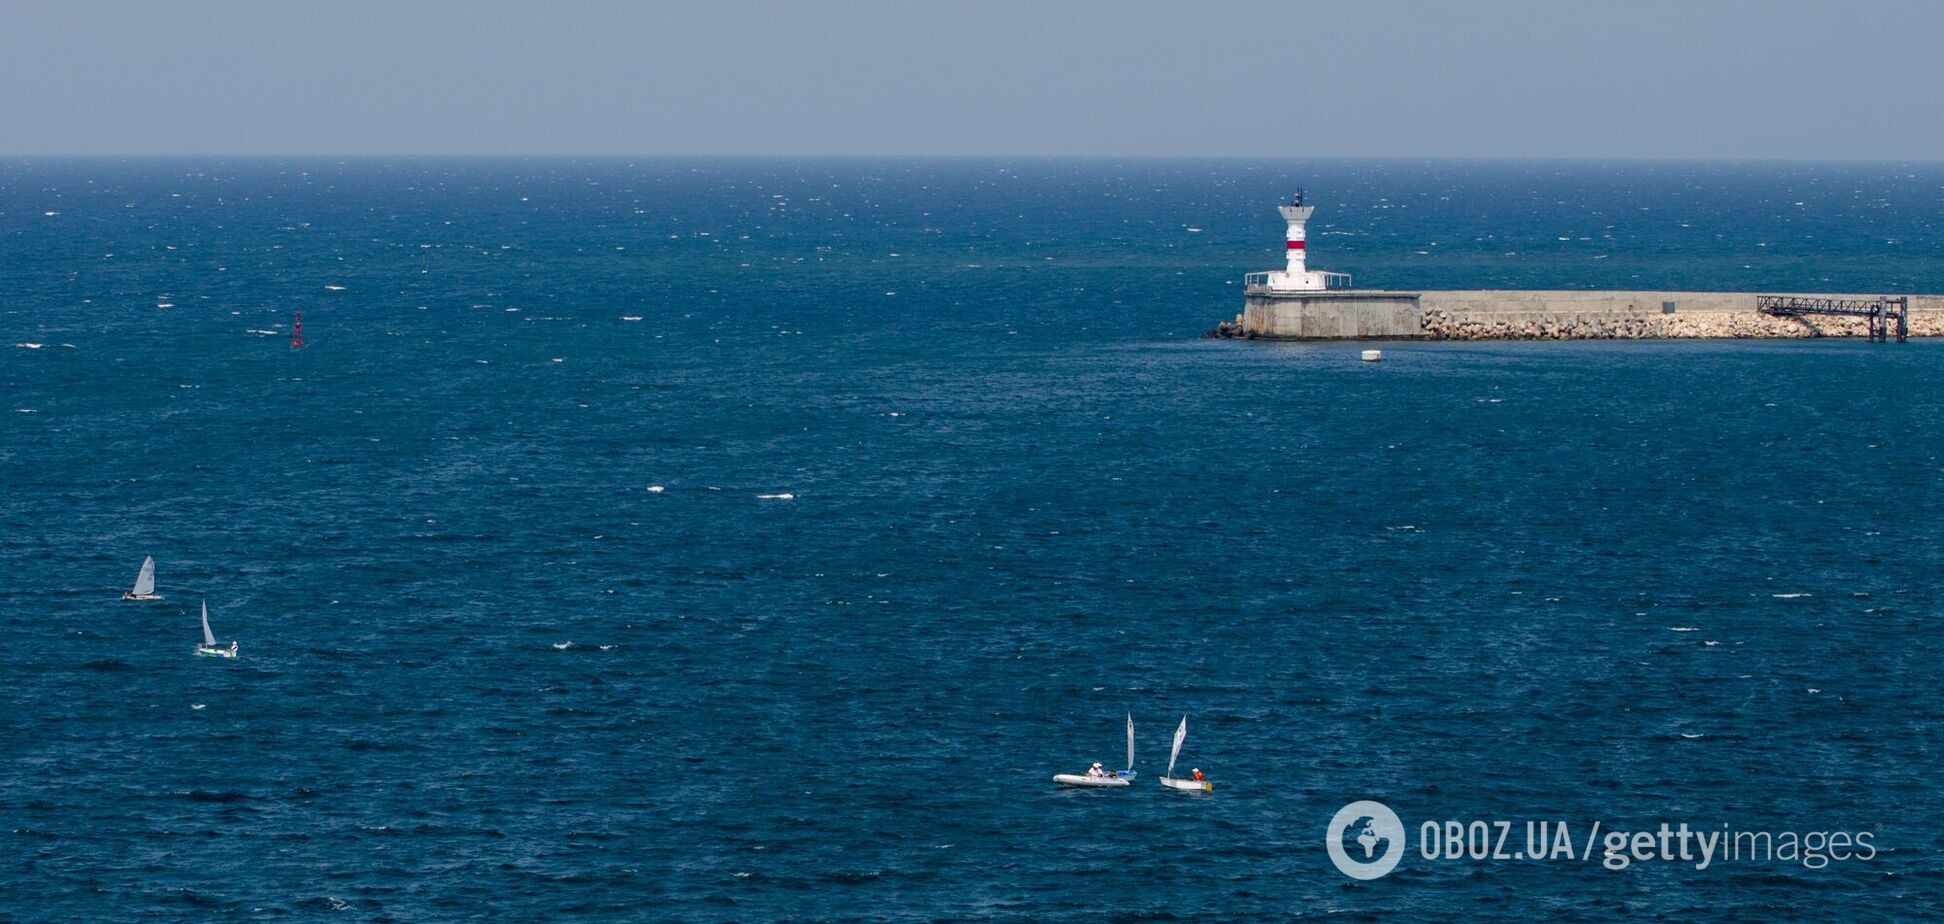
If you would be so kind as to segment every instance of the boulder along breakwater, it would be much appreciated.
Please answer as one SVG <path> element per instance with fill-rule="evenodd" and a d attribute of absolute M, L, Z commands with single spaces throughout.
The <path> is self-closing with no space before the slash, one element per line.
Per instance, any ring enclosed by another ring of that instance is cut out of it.
<path fill-rule="evenodd" d="M 1291 340 L 1338 339 L 1528 340 L 1867 337 L 1870 323 L 1864 316 L 1771 314 L 1758 308 L 1759 296 L 1817 300 L 1866 301 L 1884 297 L 1879 294 L 1554 290 L 1464 290 L 1409 292 L 1359 290 L 1295 293 L 1266 291 L 1250 287 L 1244 312 L 1210 330 L 1207 336 Z M 1944 295 L 1911 295 L 1907 297 L 1909 336 L 1944 336 Z"/>

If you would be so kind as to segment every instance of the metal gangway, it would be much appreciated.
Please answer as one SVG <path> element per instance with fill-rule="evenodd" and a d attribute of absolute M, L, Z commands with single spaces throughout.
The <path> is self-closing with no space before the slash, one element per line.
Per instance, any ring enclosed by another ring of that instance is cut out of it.
<path fill-rule="evenodd" d="M 1790 296 L 1757 296 L 1757 308 L 1761 313 L 1800 320 L 1820 337 L 1823 332 L 1807 317 L 1812 315 L 1860 317 L 1866 319 L 1868 338 L 1871 342 L 1887 342 L 1893 319 L 1896 342 L 1906 342 L 1908 334 L 1908 297 L 1880 297 L 1873 299 L 1854 299 Z"/>

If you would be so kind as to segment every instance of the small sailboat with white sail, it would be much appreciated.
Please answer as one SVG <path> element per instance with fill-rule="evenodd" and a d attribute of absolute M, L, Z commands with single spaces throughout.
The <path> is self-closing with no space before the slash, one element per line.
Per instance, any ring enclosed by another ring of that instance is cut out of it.
<path fill-rule="evenodd" d="M 155 582 L 154 575 L 154 561 L 152 556 L 147 556 L 142 564 L 133 587 L 122 595 L 123 600 L 146 601 L 161 600 L 160 596 L 154 593 Z"/>
<path fill-rule="evenodd" d="M 202 627 L 203 643 L 195 648 L 197 656 L 212 657 L 236 658 L 238 654 L 237 642 L 233 641 L 226 647 L 218 647 L 208 620 L 206 600 L 202 604 Z"/>
<path fill-rule="evenodd" d="M 1168 769 L 1160 779 L 1161 784 L 1165 787 L 1181 790 L 1207 792 L 1212 791 L 1212 783 L 1202 779 L 1198 768 L 1192 769 L 1193 777 L 1185 779 L 1174 778 L 1173 774 L 1176 763 L 1187 733 L 1187 718 L 1185 714 L 1174 736 Z"/>
<path fill-rule="evenodd" d="M 1134 725 L 1130 713 L 1127 718 L 1127 769 L 1123 771 L 1105 771 L 1100 762 L 1095 762 L 1085 774 L 1055 774 L 1052 778 L 1055 783 L 1069 787 L 1130 787 L 1137 774 L 1133 771 L 1135 738 Z"/>

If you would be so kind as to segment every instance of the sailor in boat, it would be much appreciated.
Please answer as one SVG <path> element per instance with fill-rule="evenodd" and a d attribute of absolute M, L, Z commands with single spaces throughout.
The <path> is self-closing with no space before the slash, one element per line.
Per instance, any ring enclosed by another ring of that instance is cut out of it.
<path fill-rule="evenodd" d="M 218 647 L 209 624 L 207 614 L 207 605 L 205 600 L 202 611 L 202 630 L 203 640 L 201 644 L 196 647 L 196 653 L 200 656 L 209 656 L 229 658 L 237 657 L 237 642 L 233 640 L 226 648 Z"/>
<path fill-rule="evenodd" d="M 1191 771 L 1193 779 L 1198 782 L 1204 781 L 1204 777 L 1201 771 L 1197 767 Z"/>
<path fill-rule="evenodd" d="M 1098 762 L 1094 762 L 1086 774 L 1090 778 L 1104 778 L 1108 776 L 1107 772 L 1104 769 L 1102 763 Z"/>

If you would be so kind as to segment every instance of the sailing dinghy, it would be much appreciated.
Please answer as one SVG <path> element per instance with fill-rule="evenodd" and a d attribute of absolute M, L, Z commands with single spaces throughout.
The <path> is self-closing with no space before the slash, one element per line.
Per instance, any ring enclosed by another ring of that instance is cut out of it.
<path fill-rule="evenodd" d="M 1101 765 L 1097 761 L 1087 774 L 1055 774 L 1052 778 L 1057 784 L 1070 787 L 1130 787 L 1137 774 L 1132 770 L 1134 759 L 1134 727 L 1130 712 L 1127 719 L 1127 761 L 1128 769 L 1111 773 L 1100 769 Z"/>
<path fill-rule="evenodd" d="M 202 605 L 202 625 L 203 643 L 196 648 L 197 656 L 212 657 L 237 658 L 237 644 L 234 640 L 226 647 L 218 647 L 210 627 L 207 615 L 207 605 L 205 600 Z"/>
<path fill-rule="evenodd" d="M 1181 790 L 1207 792 L 1212 791 L 1212 784 L 1205 780 L 1189 778 L 1185 779 L 1173 778 L 1172 774 L 1187 732 L 1187 718 L 1185 714 L 1175 734 L 1167 771 L 1160 779 L 1161 784 L 1165 787 Z"/>
<path fill-rule="evenodd" d="M 122 600 L 150 601 L 162 599 L 159 595 L 154 593 L 154 562 L 152 556 L 147 556 L 143 562 L 133 587 L 122 595 Z"/>

